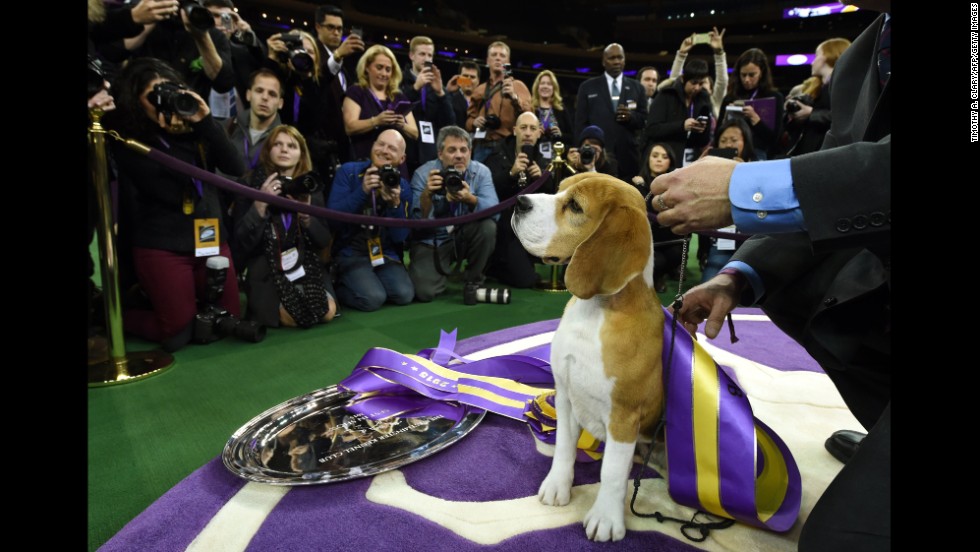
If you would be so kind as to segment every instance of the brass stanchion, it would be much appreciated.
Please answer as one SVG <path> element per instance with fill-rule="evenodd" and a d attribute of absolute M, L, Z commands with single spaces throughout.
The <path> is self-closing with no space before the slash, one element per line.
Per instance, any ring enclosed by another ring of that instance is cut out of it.
<path fill-rule="evenodd" d="M 90 112 L 91 124 L 89 131 L 90 160 L 100 214 L 98 222 L 98 237 L 108 345 L 110 356 L 108 360 L 88 366 L 88 386 L 93 387 L 106 386 L 134 381 L 158 374 L 171 367 L 174 362 L 172 355 L 163 351 L 143 351 L 126 353 L 123 337 L 120 295 L 118 287 L 117 258 L 113 233 L 111 197 L 109 189 L 105 137 L 105 131 L 100 121 L 104 111 L 93 108 Z"/>
<path fill-rule="evenodd" d="M 565 150 L 565 145 L 561 142 L 557 142 L 553 144 L 554 156 L 547 169 L 551 174 L 557 186 L 565 176 L 564 174 L 567 170 L 572 176 L 577 172 L 568 165 L 562 156 Z M 546 280 L 539 281 L 534 287 L 539 290 L 553 292 L 563 292 L 568 291 L 559 275 L 561 269 L 561 265 L 551 265 L 550 278 Z"/>

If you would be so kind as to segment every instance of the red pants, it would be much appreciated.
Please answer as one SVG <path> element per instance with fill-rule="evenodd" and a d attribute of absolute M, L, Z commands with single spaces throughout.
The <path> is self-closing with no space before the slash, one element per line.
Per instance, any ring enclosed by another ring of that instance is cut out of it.
<path fill-rule="evenodd" d="M 133 247 L 133 259 L 139 283 L 153 305 L 153 311 L 137 310 L 127 310 L 124 315 L 124 327 L 126 331 L 150 341 L 161 342 L 176 335 L 192 323 L 198 310 L 197 299 L 206 300 L 207 257 L 195 257 L 189 254 L 181 254 L 163 250 Z M 222 296 L 218 303 L 231 314 L 240 316 L 239 293 L 234 265 L 230 264 L 228 268 Z M 231 259 L 230 249 L 227 244 L 221 244 L 219 254 Z"/>

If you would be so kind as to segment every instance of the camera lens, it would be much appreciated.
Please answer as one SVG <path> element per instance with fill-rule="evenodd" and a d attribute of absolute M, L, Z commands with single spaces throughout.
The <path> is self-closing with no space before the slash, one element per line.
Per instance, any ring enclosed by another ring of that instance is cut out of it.
<path fill-rule="evenodd" d="M 596 155 L 596 151 L 592 145 L 588 144 L 584 144 L 580 149 L 580 160 L 583 165 L 587 165 L 593 163 Z"/>
<path fill-rule="evenodd" d="M 303 73 L 308 72 L 313 69 L 314 61 L 311 55 L 304 50 L 291 50 L 289 53 L 289 58 L 294 68 L 298 71 Z"/>
<path fill-rule="evenodd" d="M 188 20 L 193 27 L 199 30 L 205 31 L 216 26 L 213 16 L 210 11 L 205 8 L 195 1 L 184 1 L 183 6 L 188 16 Z"/>
<path fill-rule="evenodd" d="M 475 297 L 478 302 L 501 304 L 510 304 L 510 290 L 506 288 L 478 288 L 475 292 Z"/>
<path fill-rule="evenodd" d="M 501 125 L 501 121 L 498 115 L 492 114 L 488 114 L 485 119 L 485 125 L 484 125 L 487 130 L 494 130 L 499 129 Z"/>
<path fill-rule="evenodd" d="M 442 175 L 443 179 L 443 189 L 449 193 L 456 194 L 463 189 L 461 172 L 454 168 L 450 168 L 443 171 Z"/>

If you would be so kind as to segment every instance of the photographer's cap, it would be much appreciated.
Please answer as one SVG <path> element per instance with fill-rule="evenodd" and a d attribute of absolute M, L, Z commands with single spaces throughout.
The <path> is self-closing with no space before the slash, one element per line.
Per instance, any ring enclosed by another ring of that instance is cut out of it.
<path fill-rule="evenodd" d="M 579 137 L 579 143 L 582 144 L 587 139 L 592 139 L 598 141 L 604 148 L 604 131 L 599 127 L 591 124 L 583 129 Z"/>

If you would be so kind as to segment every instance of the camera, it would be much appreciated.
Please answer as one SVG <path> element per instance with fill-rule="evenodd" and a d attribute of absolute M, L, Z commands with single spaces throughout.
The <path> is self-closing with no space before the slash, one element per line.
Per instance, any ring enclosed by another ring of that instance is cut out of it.
<path fill-rule="evenodd" d="M 464 287 L 464 304 L 469 305 L 474 305 L 478 302 L 500 304 L 510 304 L 510 290 L 506 288 L 484 288 L 475 283 L 467 283 Z"/>
<path fill-rule="evenodd" d="M 487 130 L 495 130 L 500 128 L 502 123 L 498 115 L 493 114 L 489 114 L 485 117 L 485 121 L 484 128 Z"/>
<path fill-rule="evenodd" d="M 382 183 L 385 187 L 391 189 L 400 186 L 401 174 L 398 168 L 386 163 L 385 165 L 380 168 L 378 172 L 379 177 Z"/>
<path fill-rule="evenodd" d="M 706 127 L 710 120 L 710 117 L 706 115 L 701 115 L 696 118 L 696 119 L 698 123 Z"/>
<path fill-rule="evenodd" d="M 202 6 L 197 0 L 180 0 L 181 7 L 187 14 L 191 26 L 201 31 L 206 31 L 215 26 L 215 21 L 210 11 Z"/>
<path fill-rule="evenodd" d="M 423 63 L 424 69 L 431 69 L 433 66 L 433 62 L 431 61 L 426 61 Z"/>
<path fill-rule="evenodd" d="M 234 28 L 234 24 L 233 19 L 230 13 L 222 13 L 220 16 L 221 24 L 221 28 L 231 32 Z"/>
<path fill-rule="evenodd" d="M 806 94 L 790 98 L 786 105 L 786 112 L 791 114 L 799 111 L 803 105 L 812 106 L 813 99 L 809 95 Z"/>
<path fill-rule="evenodd" d="M 168 120 L 174 113 L 184 117 L 192 116 L 200 109 L 197 99 L 188 93 L 186 85 L 169 82 L 162 82 L 155 85 L 152 91 L 148 94 L 147 99 L 156 109 L 157 113 L 163 113 Z"/>
<path fill-rule="evenodd" d="M 458 194 L 463 188 L 463 174 L 455 168 L 451 167 L 443 170 L 439 173 L 443 180 L 443 187 L 438 191 L 434 193 L 441 195 L 446 195 L 447 192 L 454 194 Z"/>
<path fill-rule="evenodd" d="M 582 165 L 588 165 L 592 164 L 595 160 L 596 156 L 596 149 L 590 144 L 583 144 L 579 150 L 580 160 Z"/>
<path fill-rule="evenodd" d="M 304 195 L 314 193 L 320 189 L 320 182 L 318 177 L 312 171 L 295 177 L 279 176 L 276 180 L 281 183 L 280 196 L 284 196 L 289 195 L 295 198 Z"/>
<path fill-rule="evenodd" d="M 193 322 L 193 338 L 196 343 L 207 344 L 227 336 L 233 336 L 239 339 L 256 343 L 262 341 L 266 334 L 266 327 L 252 321 L 243 321 L 219 306 L 218 302 L 224 291 L 224 284 L 230 263 L 227 257 L 221 256 L 213 256 L 207 259 L 207 304 L 197 313 Z"/>
<path fill-rule="evenodd" d="M 512 76 L 512 67 L 510 63 L 506 63 L 502 65 L 503 73 L 504 78 Z"/>
<path fill-rule="evenodd" d="M 88 98 L 92 98 L 103 89 L 105 80 L 107 80 L 100 60 L 94 56 L 88 54 L 87 71 L 87 84 Z"/>
<path fill-rule="evenodd" d="M 533 162 L 535 151 L 534 145 L 528 144 L 522 144 L 520 148 L 521 152 L 525 154 L 528 158 L 529 162 Z"/>
<path fill-rule="evenodd" d="M 289 32 L 281 35 L 280 38 L 286 46 L 288 51 L 286 55 L 280 54 L 280 59 L 284 62 L 288 60 L 297 71 L 303 73 L 311 71 L 314 66 L 314 60 L 310 53 L 305 49 L 302 38 L 298 32 Z"/>

